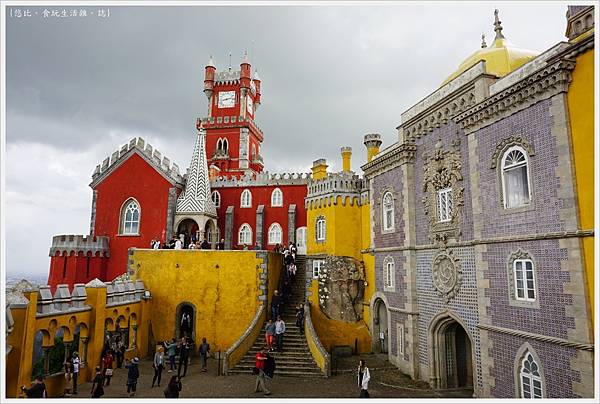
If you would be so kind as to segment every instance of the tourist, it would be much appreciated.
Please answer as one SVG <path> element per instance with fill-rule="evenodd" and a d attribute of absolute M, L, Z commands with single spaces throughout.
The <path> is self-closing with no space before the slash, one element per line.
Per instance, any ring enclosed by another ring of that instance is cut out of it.
<path fill-rule="evenodd" d="M 370 379 L 370 375 L 368 367 L 367 367 L 365 362 L 362 358 L 359 362 L 358 373 L 358 386 L 360 389 L 360 393 L 359 398 L 369 398 L 368 388 L 368 384 Z"/>
<path fill-rule="evenodd" d="M 175 240 L 174 248 L 175 250 L 179 250 L 182 249 L 184 244 L 183 243 L 180 238 Z"/>
<path fill-rule="evenodd" d="M 177 369 L 176 363 L 175 360 L 176 355 L 177 343 L 175 338 L 172 338 L 171 344 L 167 341 L 164 342 L 164 345 L 167 350 L 167 352 L 169 359 L 170 364 L 170 368 L 168 371 L 169 373 Z"/>
<path fill-rule="evenodd" d="M 164 367 L 164 358 L 163 347 L 159 346 L 157 351 L 154 356 L 153 363 L 154 374 L 151 387 L 153 388 L 156 381 L 158 386 L 160 386 L 161 377 L 162 371 Z"/>
<path fill-rule="evenodd" d="M 271 356 L 267 351 L 266 356 L 267 358 L 265 362 L 263 371 L 264 371 L 266 379 L 271 380 L 272 380 L 274 376 L 275 366 L 275 361 L 273 356 Z"/>
<path fill-rule="evenodd" d="M 221 240 L 218 244 L 218 250 L 224 250 L 225 248 L 225 241 L 226 240 L 222 239 Z"/>
<path fill-rule="evenodd" d="M 192 242 L 191 242 L 188 247 L 188 249 L 192 250 L 195 249 L 196 249 L 196 243 Z"/>
<path fill-rule="evenodd" d="M 293 260 L 295 262 L 297 251 L 297 249 L 294 243 L 292 242 L 290 242 L 289 245 L 289 250 Z"/>
<path fill-rule="evenodd" d="M 269 395 L 272 393 L 267 389 L 266 384 L 265 375 L 264 371 L 265 363 L 267 359 L 266 348 L 263 347 L 256 355 L 256 360 L 255 365 L 254 372 L 257 376 L 255 384 L 255 393 L 264 392 L 264 395 Z"/>
<path fill-rule="evenodd" d="M 296 319 L 295 324 L 298 328 L 299 326 L 300 333 L 304 333 L 304 326 L 303 328 L 304 320 L 304 308 L 303 304 L 298 304 L 296 311 Z"/>
<path fill-rule="evenodd" d="M 71 387 L 72 375 L 72 358 L 71 356 L 65 360 L 64 367 L 65 387 L 63 395 L 66 397 L 69 397 L 71 392 L 70 385 Z"/>
<path fill-rule="evenodd" d="M 189 349 L 190 347 L 186 337 L 185 336 L 181 339 L 179 359 L 178 377 L 185 377 L 187 372 L 189 355 Z M 183 375 L 181 375 L 182 367 L 183 369 Z"/>
<path fill-rule="evenodd" d="M 281 300 L 284 307 L 288 304 L 291 297 L 292 292 L 290 282 L 287 280 L 285 280 L 281 291 Z"/>
<path fill-rule="evenodd" d="M 135 396 L 137 386 L 137 382 L 139 377 L 139 359 L 135 356 L 130 362 L 127 358 L 125 365 L 125 368 L 128 369 L 127 380 L 127 392 L 130 397 Z"/>
<path fill-rule="evenodd" d="M 265 338 L 269 352 L 273 352 L 273 343 L 275 332 L 275 325 L 271 318 L 270 320 L 269 318 L 267 325 L 266 326 Z"/>
<path fill-rule="evenodd" d="M 275 290 L 274 293 L 273 297 L 271 301 L 271 314 L 272 314 L 271 318 L 275 320 L 277 317 L 279 313 L 279 307 L 281 303 L 281 299 L 278 290 Z"/>
<path fill-rule="evenodd" d="M 161 243 L 157 238 L 157 241 L 156 239 L 152 248 L 155 249 L 159 249 L 161 245 Z"/>
<path fill-rule="evenodd" d="M 182 384 L 179 377 L 177 376 L 172 376 L 165 390 L 164 391 L 165 398 L 179 398 L 179 393 L 182 389 Z"/>
<path fill-rule="evenodd" d="M 282 321 L 281 316 L 278 316 L 275 325 L 275 332 L 277 344 L 277 351 L 280 352 L 283 350 L 283 338 L 285 331 L 285 324 L 283 320 Z"/>
<path fill-rule="evenodd" d="M 208 242 L 206 238 L 202 241 L 201 245 L 201 249 L 206 250 L 212 249 L 211 248 L 210 243 Z"/>
<path fill-rule="evenodd" d="M 120 340 L 119 340 L 118 344 L 118 348 L 119 356 L 121 361 L 121 365 L 120 367 L 122 368 L 125 355 L 126 349 L 124 341 Z"/>
<path fill-rule="evenodd" d="M 103 366 L 103 374 L 105 382 L 105 386 L 109 386 L 110 385 L 110 381 L 113 375 L 113 366 L 114 358 L 111 351 L 110 348 L 107 352 L 106 356 L 104 357 L 102 362 Z"/>
<path fill-rule="evenodd" d="M 72 356 L 73 376 L 73 393 L 74 395 L 78 394 L 77 391 L 77 387 L 79 372 L 80 364 L 81 362 L 79 357 L 78 352 L 73 352 Z"/>
<path fill-rule="evenodd" d="M 206 372 L 207 370 L 207 358 L 210 352 L 210 346 L 207 342 L 206 338 L 204 336 L 202 339 L 202 343 L 200 346 L 199 351 L 200 355 L 202 372 Z"/>
<path fill-rule="evenodd" d="M 28 389 L 24 386 L 21 387 L 21 391 L 25 394 L 27 398 L 47 398 L 46 386 L 43 380 L 42 376 L 36 376 L 34 381 L 32 383 L 31 387 Z"/>
<path fill-rule="evenodd" d="M 184 311 L 181 317 L 180 328 L 184 336 L 186 336 L 190 333 L 192 328 L 191 317 L 189 313 Z"/>
<path fill-rule="evenodd" d="M 150 244 L 150 248 L 152 249 L 156 248 L 155 247 L 156 240 L 154 239 L 152 239 Z"/>
<path fill-rule="evenodd" d="M 96 372 L 92 383 L 91 392 L 91 398 L 99 398 L 103 396 L 104 395 L 104 391 L 103 387 L 104 383 L 104 378 L 102 372 L 102 370 L 100 366 L 96 366 L 95 368 L 95 372 Z"/>

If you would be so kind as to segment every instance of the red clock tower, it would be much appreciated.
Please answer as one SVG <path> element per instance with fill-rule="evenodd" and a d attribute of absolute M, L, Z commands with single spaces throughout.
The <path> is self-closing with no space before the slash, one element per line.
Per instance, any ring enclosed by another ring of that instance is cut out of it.
<path fill-rule="evenodd" d="M 217 72 L 211 56 L 208 64 L 205 68 L 204 92 L 208 99 L 208 117 L 202 118 L 203 126 L 206 131 L 206 148 L 208 164 L 212 168 L 218 169 L 219 175 L 238 178 L 245 174 L 253 175 L 263 171 L 264 164 L 260 151 L 260 147 L 263 140 L 263 133 L 256 125 L 254 121 L 255 112 L 261 101 L 261 82 L 256 71 L 253 76 L 246 53 L 238 71 L 233 71 L 230 66 L 226 71 Z"/>

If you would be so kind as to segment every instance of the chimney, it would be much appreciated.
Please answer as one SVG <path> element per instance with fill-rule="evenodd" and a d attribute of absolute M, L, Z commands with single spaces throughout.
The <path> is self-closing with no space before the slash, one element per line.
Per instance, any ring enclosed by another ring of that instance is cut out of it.
<path fill-rule="evenodd" d="M 328 166 L 326 163 L 326 159 L 319 159 L 313 162 L 312 171 L 312 179 L 314 180 L 318 180 L 323 179 L 327 177 L 327 170 Z"/>
<path fill-rule="evenodd" d="M 380 147 L 382 143 L 380 134 L 368 134 L 364 136 L 364 144 L 367 148 L 367 162 L 371 161 L 375 155 L 379 153 Z"/>
<path fill-rule="evenodd" d="M 342 163 L 342 168 L 344 172 L 350 172 L 351 170 L 351 162 L 352 148 L 350 147 L 342 147 L 341 149 Z"/>

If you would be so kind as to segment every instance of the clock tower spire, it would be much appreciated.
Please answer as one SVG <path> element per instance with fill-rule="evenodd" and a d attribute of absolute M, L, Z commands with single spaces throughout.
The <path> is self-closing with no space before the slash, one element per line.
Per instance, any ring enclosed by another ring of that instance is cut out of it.
<path fill-rule="evenodd" d="M 221 176 L 238 177 L 245 175 L 254 175 L 263 171 L 263 162 L 260 152 L 260 147 L 263 140 L 263 134 L 254 121 L 256 107 L 261 103 L 261 81 L 257 73 L 253 76 L 252 67 L 245 52 L 238 71 L 234 71 L 230 68 L 219 72 L 211 56 L 208 63 L 205 67 L 204 86 L 204 93 L 208 99 L 208 117 L 200 118 L 206 131 L 206 149 L 208 164 L 217 168 Z"/>

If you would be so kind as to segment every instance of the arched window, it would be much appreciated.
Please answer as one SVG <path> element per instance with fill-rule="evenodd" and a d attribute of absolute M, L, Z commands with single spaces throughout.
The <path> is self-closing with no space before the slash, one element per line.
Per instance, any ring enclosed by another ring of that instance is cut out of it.
<path fill-rule="evenodd" d="M 319 216 L 316 221 L 315 226 L 316 241 L 324 241 L 326 237 L 326 221 L 325 217 L 321 216 Z"/>
<path fill-rule="evenodd" d="M 520 373 L 520 382 L 521 398 L 543 398 L 543 386 L 539 366 L 531 353 L 527 351 L 524 356 L 521 366 Z"/>
<path fill-rule="evenodd" d="M 217 141 L 216 147 L 218 152 L 219 151 L 222 150 L 222 140 L 220 137 Z"/>
<path fill-rule="evenodd" d="M 248 245 L 252 244 L 252 230 L 249 224 L 245 223 L 240 226 L 238 234 L 238 244 L 241 245 Z"/>
<path fill-rule="evenodd" d="M 222 144 L 222 149 L 226 154 L 228 151 L 228 141 L 225 137 L 225 139 L 223 139 Z"/>
<path fill-rule="evenodd" d="M 272 192 L 271 197 L 271 206 L 275 207 L 279 207 L 283 206 L 283 196 L 282 192 L 279 188 L 275 188 Z"/>
<path fill-rule="evenodd" d="M 273 223 L 269 228 L 268 233 L 268 244 L 281 244 L 282 242 L 282 230 L 281 226 L 277 223 Z"/>
<path fill-rule="evenodd" d="M 529 177 L 529 173 L 528 156 L 524 149 L 519 146 L 511 146 L 503 155 L 501 168 L 502 172 L 503 199 L 505 208 L 513 208 L 528 205 L 531 199 Z"/>
<path fill-rule="evenodd" d="M 383 262 L 383 269 L 384 291 L 394 291 L 395 287 L 395 264 L 394 260 L 391 256 L 387 256 Z"/>
<path fill-rule="evenodd" d="M 140 207 L 137 201 L 133 199 L 129 199 L 123 206 L 121 212 L 121 234 L 126 235 L 139 235 L 140 215 Z"/>
<path fill-rule="evenodd" d="M 515 259 L 513 262 L 513 270 L 515 285 L 515 297 L 517 300 L 534 301 L 536 300 L 534 267 L 532 259 Z"/>
<path fill-rule="evenodd" d="M 220 206 L 220 198 L 221 200 L 220 193 L 217 191 L 213 191 L 211 195 L 213 203 L 214 203 L 215 207 L 219 208 Z"/>
<path fill-rule="evenodd" d="M 252 206 L 252 196 L 250 190 L 246 189 L 242 191 L 241 198 L 240 206 L 243 208 L 248 208 Z"/>
<path fill-rule="evenodd" d="M 386 192 L 383 197 L 383 207 L 382 211 L 383 219 L 382 217 L 383 225 L 383 231 L 394 231 L 394 201 L 391 192 Z"/>

